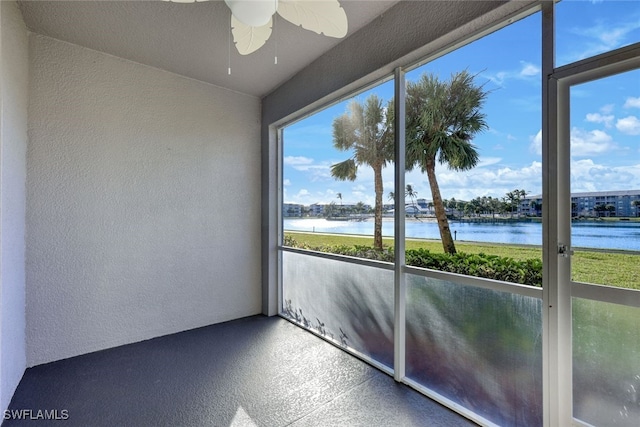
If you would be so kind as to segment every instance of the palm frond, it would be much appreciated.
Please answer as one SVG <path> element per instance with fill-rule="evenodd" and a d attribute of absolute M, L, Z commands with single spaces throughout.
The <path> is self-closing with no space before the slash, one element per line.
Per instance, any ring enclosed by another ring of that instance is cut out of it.
<path fill-rule="evenodd" d="M 331 175 L 335 178 L 339 180 L 346 181 L 344 180 L 354 181 L 357 176 L 357 165 L 353 158 L 351 158 L 342 162 L 335 164 L 331 166 Z"/>
<path fill-rule="evenodd" d="M 355 130 L 348 114 L 344 114 L 334 119 L 333 124 L 333 143 L 335 148 L 339 150 L 344 151 L 351 149 L 356 141 Z"/>
<path fill-rule="evenodd" d="M 451 169 L 460 171 L 469 169 L 477 165 L 479 155 L 476 148 L 471 142 L 476 134 L 488 128 L 485 115 L 481 109 L 488 93 L 482 87 L 475 85 L 474 76 L 466 70 L 452 75 L 449 81 L 441 82 L 433 74 L 425 74 L 416 82 L 409 82 L 407 86 L 407 168 L 412 169 L 419 166 L 424 172 L 427 163 L 431 162 L 437 157 L 439 162 L 445 164 Z"/>

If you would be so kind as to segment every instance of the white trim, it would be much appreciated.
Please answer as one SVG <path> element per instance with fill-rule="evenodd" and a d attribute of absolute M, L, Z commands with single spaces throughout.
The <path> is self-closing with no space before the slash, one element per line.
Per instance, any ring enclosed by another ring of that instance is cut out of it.
<path fill-rule="evenodd" d="M 283 244 L 284 233 L 282 209 L 284 200 L 283 193 L 283 149 L 284 143 L 283 128 L 276 128 L 276 134 L 277 166 L 276 170 L 277 176 L 277 198 L 276 215 L 278 227 L 277 228 L 276 243 L 278 248 L 277 251 L 277 266 L 276 270 L 277 280 L 276 290 L 277 296 L 277 313 L 280 313 L 283 309 L 284 305 L 283 288 L 283 272 L 282 265 L 283 255 L 279 248 Z"/>
<path fill-rule="evenodd" d="M 570 425 L 573 415 L 573 384 L 572 367 L 573 363 L 572 342 L 572 316 L 570 278 L 571 266 L 571 257 L 560 254 L 559 249 L 561 245 L 566 245 L 570 254 L 571 240 L 571 206 L 570 183 L 570 124 L 569 87 L 563 81 L 559 81 L 552 77 L 556 90 L 557 111 L 556 132 L 557 137 L 554 149 L 556 154 L 555 164 L 556 170 L 556 200 L 555 215 L 551 216 L 551 220 L 557 223 L 557 232 L 555 236 L 555 248 L 552 244 L 548 248 L 550 259 L 555 257 L 557 269 L 556 288 L 552 291 L 555 301 L 549 300 L 549 310 L 555 310 L 556 321 L 554 342 L 555 352 L 554 356 L 557 364 L 557 371 L 553 377 L 551 386 L 557 389 L 557 397 L 558 411 L 557 426 Z"/>
<path fill-rule="evenodd" d="M 640 67 L 640 43 L 609 52 L 555 69 L 549 77 L 550 87 L 546 104 L 549 108 L 548 122 L 549 136 L 556 135 L 556 142 L 543 138 L 543 153 L 547 148 L 547 156 L 542 159 L 546 172 L 543 178 L 548 180 L 546 205 L 551 207 L 547 224 L 552 225 L 543 253 L 547 253 L 542 264 L 549 260 L 548 300 L 549 322 L 545 341 L 548 345 L 543 353 L 548 364 L 544 371 L 547 382 L 543 387 L 545 392 L 545 404 L 549 408 L 545 416 L 545 426 L 560 426 L 574 424 L 573 413 L 573 383 L 572 368 L 573 360 L 572 337 L 572 296 L 579 294 L 599 301 L 604 296 L 616 301 L 623 301 L 623 297 L 630 295 L 628 291 L 614 288 L 605 291 L 602 287 L 571 283 L 571 256 L 562 256 L 557 253 L 560 244 L 566 245 L 571 253 L 570 129 L 570 90 L 571 86 L 606 77 Z M 552 108 L 557 108 L 555 115 Z"/>
<path fill-rule="evenodd" d="M 623 305 L 633 307 L 640 308 L 640 290 L 612 287 L 603 285 L 591 284 L 576 282 L 572 282 L 571 285 L 572 297 L 587 299 Z"/>
<path fill-rule="evenodd" d="M 627 71 L 631 71 L 640 67 L 640 42 L 627 46 L 589 58 L 560 67 L 554 70 L 554 77 L 568 85 L 574 85 L 604 78 Z"/>
<path fill-rule="evenodd" d="M 555 70 L 550 77 L 556 86 L 557 105 L 557 144 L 555 144 L 556 158 L 556 213 L 550 217 L 557 223 L 557 244 L 565 244 L 568 248 L 568 256 L 559 256 L 556 250 L 557 267 L 557 292 L 555 301 L 549 299 L 549 305 L 555 305 L 557 313 L 557 323 L 551 325 L 549 332 L 550 339 L 554 340 L 551 350 L 551 366 L 556 369 L 549 372 L 548 387 L 557 389 L 557 395 L 554 399 L 552 391 L 550 404 L 557 407 L 550 426 L 572 425 L 575 421 L 573 415 L 573 378 L 572 371 L 573 359 L 572 336 L 572 296 L 581 295 L 594 300 L 626 303 L 628 296 L 637 294 L 624 289 L 577 283 L 571 281 L 571 197 L 570 181 L 571 165 L 570 140 L 570 90 L 572 86 L 640 68 L 640 43 L 632 45 L 567 65 Z M 547 249 L 551 258 L 553 249 L 550 244 Z M 636 298 L 630 303 L 637 303 L 640 298 Z"/>
<path fill-rule="evenodd" d="M 389 262 L 372 260 L 364 258 L 361 258 L 344 255 L 309 250 L 289 247 L 281 246 L 277 248 L 284 252 L 289 252 L 321 258 L 338 261 L 364 266 L 371 267 L 394 271 L 394 264 Z"/>
<path fill-rule="evenodd" d="M 278 177 L 278 172 L 281 168 L 281 156 L 278 147 L 277 130 L 275 126 L 268 126 L 264 132 L 263 139 L 267 141 L 261 149 L 262 168 L 261 201 L 262 212 L 261 225 L 261 244 L 262 252 L 261 256 L 262 270 L 262 314 L 269 316 L 277 315 L 280 309 L 278 305 L 278 295 L 280 291 L 279 273 L 280 269 L 279 253 L 277 249 L 281 227 L 279 220 L 281 208 L 279 204 L 281 188 L 281 183 Z"/>
<path fill-rule="evenodd" d="M 395 160 L 394 164 L 395 184 L 394 192 L 395 196 L 394 207 L 395 216 L 394 223 L 394 252 L 395 256 L 394 273 L 394 377 L 396 381 L 402 381 L 405 375 L 406 353 L 406 276 L 401 269 L 406 264 L 405 241 L 405 201 L 404 197 L 406 165 L 405 158 L 405 110 L 406 106 L 405 73 L 401 68 L 397 68 L 395 72 L 394 91 L 394 122 Z"/>
<path fill-rule="evenodd" d="M 576 427 L 598 427 L 591 424 L 589 424 L 583 421 L 576 418 L 573 418 L 573 420 L 572 425 Z"/>
<path fill-rule="evenodd" d="M 474 422 L 481 426 L 494 427 L 498 427 L 498 426 L 485 418 L 469 410 L 463 406 L 453 401 L 409 378 L 405 378 L 403 383 L 439 403 L 443 405 Z"/>
<path fill-rule="evenodd" d="M 541 299 L 543 294 L 543 289 L 541 288 L 508 282 L 471 276 L 411 266 L 406 266 L 402 269 L 404 273 L 451 282 L 455 284 L 474 287 L 515 294 Z"/>

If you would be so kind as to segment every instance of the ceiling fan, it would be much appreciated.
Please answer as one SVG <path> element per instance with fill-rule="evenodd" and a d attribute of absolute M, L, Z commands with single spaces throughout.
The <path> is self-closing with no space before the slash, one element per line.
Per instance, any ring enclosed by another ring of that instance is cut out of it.
<path fill-rule="evenodd" d="M 231 11 L 231 25 L 234 43 L 240 55 L 247 55 L 255 51 L 264 45 L 271 35 L 273 24 L 273 16 L 276 12 L 286 20 L 305 29 L 331 37 L 341 38 L 346 35 L 348 27 L 346 15 L 338 0 L 224 0 Z M 181 3 L 190 3 L 210 0 L 164 0 Z"/>

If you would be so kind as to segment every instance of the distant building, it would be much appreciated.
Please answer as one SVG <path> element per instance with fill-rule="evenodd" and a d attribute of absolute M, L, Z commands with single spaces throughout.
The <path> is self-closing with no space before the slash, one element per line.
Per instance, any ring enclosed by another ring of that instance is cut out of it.
<path fill-rule="evenodd" d="M 428 209 L 428 203 L 427 199 L 421 198 L 416 200 L 417 205 L 422 209 Z"/>
<path fill-rule="evenodd" d="M 571 194 L 571 211 L 573 217 L 583 216 L 586 217 L 635 217 L 640 216 L 640 206 L 634 205 L 634 201 L 640 201 L 640 190 L 624 190 L 620 191 L 585 192 Z M 542 195 L 536 195 L 527 197 L 520 201 L 519 214 L 533 216 L 541 216 L 542 208 Z"/>
<path fill-rule="evenodd" d="M 304 206 L 300 204 L 285 203 L 283 204 L 282 213 L 283 217 L 302 217 L 303 212 L 304 210 Z"/>
<path fill-rule="evenodd" d="M 420 214 L 420 207 L 419 209 L 418 205 L 410 205 L 410 204 L 405 206 L 405 214 L 408 215 L 415 215 Z"/>
<path fill-rule="evenodd" d="M 326 204 L 320 204 L 316 203 L 309 206 L 309 212 L 310 216 L 319 217 L 324 216 L 325 208 Z"/>

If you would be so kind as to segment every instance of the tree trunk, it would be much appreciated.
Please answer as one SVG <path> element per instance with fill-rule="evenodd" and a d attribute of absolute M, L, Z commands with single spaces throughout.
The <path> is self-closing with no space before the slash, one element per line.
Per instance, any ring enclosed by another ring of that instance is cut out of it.
<path fill-rule="evenodd" d="M 382 202 L 383 192 L 382 169 L 382 165 L 375 165 L 373 168 L 374 172 L 375 192 L 374 222 L 374 248 L 377 249 L 382 250 Z"/>
<path fill-rule="evenodd" d="M 448 221 L 436 178 L 435 173 L 435 158 L 427 160 L 426 165 L 426 171 L 430 186 L 434 206 L 444 252 L 451 254 L 455 254 L 456 250 L 449 226 Z"/>

